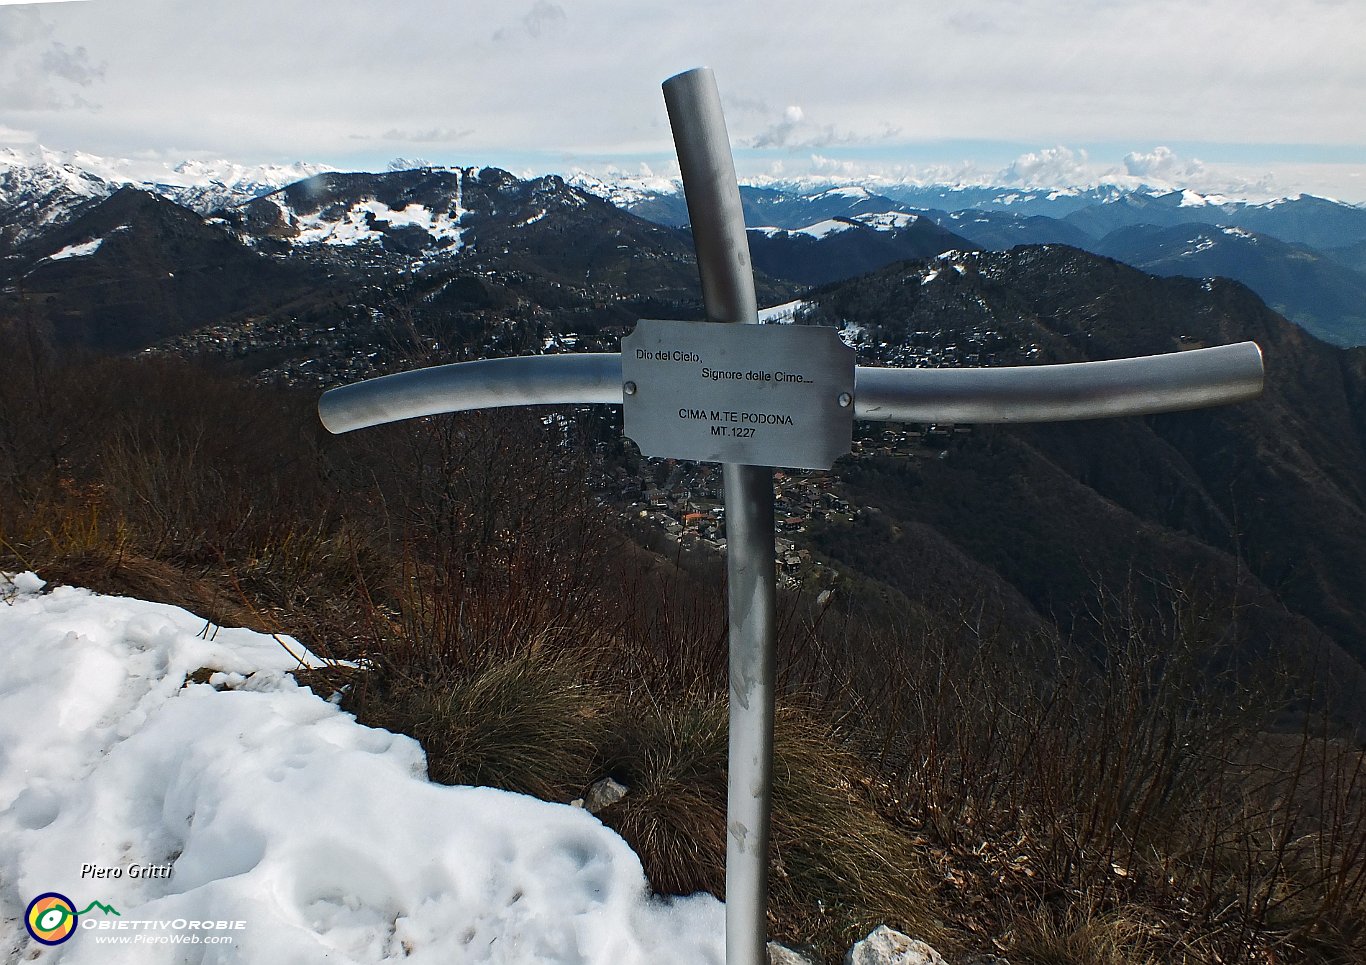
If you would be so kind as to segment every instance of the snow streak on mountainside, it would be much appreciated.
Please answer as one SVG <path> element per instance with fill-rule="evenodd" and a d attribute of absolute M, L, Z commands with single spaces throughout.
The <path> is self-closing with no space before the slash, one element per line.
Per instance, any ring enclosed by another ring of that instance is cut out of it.
<path fill-rule="evenodd" d="M 57 261 L 80 257 L 87 257 L 96 253 L 103 244 L 104 238 L 98 238 L 88 242 L 68 245 L 48 257 L 48 261 Z"/>

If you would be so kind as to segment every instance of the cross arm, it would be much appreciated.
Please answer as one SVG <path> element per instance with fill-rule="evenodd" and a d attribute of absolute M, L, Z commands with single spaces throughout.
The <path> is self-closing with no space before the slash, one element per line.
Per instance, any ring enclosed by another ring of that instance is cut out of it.
<path fill-rule="evenodd" d="M 616 353 L 587 353 L 490 359 L 444 365 L 394 374 L 331 389 L 322 395 L 318 410 L 324 426 L 331 432 L 340 433 L 411 418 L 463 410 L 516 405 L 605 403 L 621 405 L 623 398 L 620 355 Z"/>
<path fill-rule="evenodd" d="M 1136 358 L 1050 365 L 985 368 L 911 369 L 856 367 L 855 418 L 868 421 L 994 423 L 1026 423 L 1151 414 L 1226 404 L 1256 398 L 1262 393 L 1264 377 L 1260 347 L 1250 342 Z"/>
<path fill-rule="evenodd" d="M 1264 375 L 1261 351 L 1253 341 L 1147 357 L 1054 365 L 987 368 L 902 369 L 860 366 L 855 368 L 854 418 L 867 421 L 948 422 L 980 424 L 1059 421 L 1150 414 L 1225 404 L 1255 398 L 1262 393 Z M 456 363 L 386 376 L 328 390 L 321 398 L 318 409 L 324 426 L 334 434 L 411 418 L 490 407 L 544 404 L 623 404 L 621 356 L 615 352 L 505 358 Z"/>

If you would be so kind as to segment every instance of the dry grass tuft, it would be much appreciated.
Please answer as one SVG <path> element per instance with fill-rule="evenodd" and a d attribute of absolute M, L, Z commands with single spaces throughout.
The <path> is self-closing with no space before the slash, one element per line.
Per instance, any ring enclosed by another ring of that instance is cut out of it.
<path fill-rule="evenodd" d="M 1007 943 L 1009 959 L 1022 965 L 1152 965 L 1169 960 L 1147 953 L 1149 928 L 1136 920 L 1127 919 L 1120 914 L 1099 918 L 1067 911 L 1057 915 L 1044 908 L 1031 917 L 1024 917 L 1017 924 Z"/>
<path fill-rule="evenodd" d="M 636 849 L 657 892 L 687 895 L 701 890 L 724 895 L 724 876 L 727 752 L 727 711 L 724 699 L 708 694 L 687 694 L 658 701 L 643 697 L 618 707 L 601 750 L 599 767 L 629 788 L 627 796 L 604 811 L 601 817 Z"/>
<path fill-rule="evenodd" d="M 794 702 L 779 706 L 775 721 L 774 782 L 770 916 L 775 940 L 814 946 L 827 955 L 837 955 L 877 924 L 887 923 L 932 942 L 949 942 L 950 934 L 938 914 L 927 867 L 912 839 L 882 816 L 861 780 L 863 770 L 829 725 Z M 604 768 L 632 790 L 601 816 L 637 850 L 655 889 L 668 894 L 703 890 L 724 896 L 724 880 L 728 710 L 723 697 L 700 693 L 629 708 L 612 724 L 602 760 Z"/>
<path fill-rule="evenodd" d="M 357 709 L 361 722 L 415 736 L 427 751 L 430 779 L 447 784 L 494 786 L 555 801 L 567 801 L 581 792 L 599 744 L 604 697 L 592 686 L 583 682 L 575 668 L 563 656 L 532 654 L 519 655 L 466 676 L 442 680 L 390 679 L 381 692 L 370 691 Z"/>

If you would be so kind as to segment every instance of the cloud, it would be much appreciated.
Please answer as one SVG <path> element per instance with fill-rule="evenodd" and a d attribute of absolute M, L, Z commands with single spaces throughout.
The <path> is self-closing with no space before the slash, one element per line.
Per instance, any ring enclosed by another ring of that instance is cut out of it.
<path fill-rule="evenodd" d="M 1152 145 L 1169 145 L 1201 156 L 1208 176 L 1228 174 L 1228 157 L 1265 169 L 1256 145 L 1303 145 L 1306 162 L 1324 144 L 1325 158 L 1358 163 L 1365 137 L 1366 65 L 1354 40 L 1366 31 L 1366 4 L 1356 0 L 1254 0 L 1256 17 L 1232 0 L 1136 5 L 1103 0 L 995 0 L 923 11 L 893 0 L 859 0 L 777 17 L 772 4 L 634 4 L 628 11 L 605 0 L 514 0 L 459 3 L 423 0 L 391 4 L 376 18 L 374 0 L 333 0 L 327 5 L 258 0 L 213 4 L 168 0 L 107 0 L 0 9 L 0 122 L 58 146 L 112 155 L 153 148 L 266 160 L 301 156 L 338 165 L 380 164 L 397 154 L 429 157 L 438 162 L 552 167 L 560 157 L 607 159 L 631 169 L 641 157 L 654 163 L 671 152 L 668 121 L 659 98 L 659 81 L 698 63 L 715 69 L 736 148 L 757 148 L 756 166 L 783 157 L 794 172 L 811 153 L 843 158 L 863 155 L 890 167 L 975 159 L 992 179 L 1004 168 L 1016 182 L 1099 167 L 1088 174 L 1133 177 L 1122 156 L 1135 149 L 1134 171 L 1167 171 Z M 80 98 L 101 103 L 102 111 L 74 110 Z M 906 36 L 916 36 L 916 57 L 906 57 Z M 318 56 L 299 57 L 300 36 Z M 784 62 L 783 52 L 801 51 L 798 64 Z M 1045 149 L 1067 144 L 1074 156 Z"/>
<path fill-rule="evenodd" d="M 973 162 L 965 161 L 954 164 L 933 164 L 887 163 L 882 161 L 833 158 L 813 153 L 808 160 L 808 170 L 813 176 L 835 180 L 859 181 L 874 184 L 879 181 L 920 184 L 997 184 L 992 174 Z"/>
<path fill-rule="evenodd" d="M 51 36 L 54 27 L 33 9 L 22 9 L 17 11 L 7 12 L 0 20 L 0 51 L 14 50 L 37 41 L 44 40 Z"/>
<path fill-rule="evenodd" d="M 0 124 L 0 144 L 31 144 L 36 143 L 38 139 L 34 131 L 16 129 Z"/>
<path fill-rule="evenodd" d="M 544 30 L 567 19 L 565 11 L 559 6 L 546 0 L 537 0 L 533 7 L 522 19 L 523 24 L 528 33 L 533 37 L 539 37 Z"/>
<path fill-rule="evenodd" d="M 95 80 L 103 78 L 106 65 L 102 63 L 98 65 L 92 65 L 87 49 L 82 45 L 73 49 L 60 42 L 55 42 L 43 53 L 40 63 L 44 71 L 84 87 L 90 87 Z"/>
<path fill-rule="evenodd" d="M 98 107 L 71 87 L 89 88 L 104 75 L 105 64 L 93 64 L 85 46 L 68 47 L 65 43 L 50 40 L 55 27 L 34 10 L 21 7 L 0 17 L 0 105 L 13 112 L 58 111 L 79 108 L 92 109 Z"/>
<path fill-rule="evenodd" d="M 1146 185 L 1162 188 L 1189 188 L 1204 193 L 1218 193 L 1236 196 L 1269 196 L 1277 194 L 1277 179 L 1269 172 L 1247 173 L 1233 169 L 1230 165 L 1210 165 L 1197 158 L 1183 158 L 1168 147 L 1159 145 L 1148 152 L 1133 151 L 1123 158 L 1123 168 L 1129 178 Z"/>
<path fill-rule="evenodd" d="M 783 148 L 791 150 L 807 150 L 854 143 L 863 139 L 850 133 L 837 130 L 834 125 L 818 125 L 808 121 L 804 111 L 799 105 L 790 105 L 784 111 L 781 117 L 750 137 L 739 139 L 743 146 L 759 149 L 768 148 Z"/>
<path fill-rule="evenodd" d="M 751 138 L 750 146 L 757 148 L 793 146 L 794 136 L 804 120 L 804 113 L 801 107 L 797 105 L 787 106 L 781 119 Z"/>
<path fill-rule="evenodd" d="M 435 128 L 414 131 L 392 128 L 380 135 L 386 140 L 413 143 L 436 143 L 449 144 L 468 139 L 474 133 L 473 129 Z"/>
<path fill-rule="evenodd" d="M 1127 174 L 1133 177 L 1172 183 L 1183 181 L 1187 182 L 1203 178 L 1206 173 L 1205 165 L 1198 159 L 1186 160 L 1180 157 L 1168 147 L 1158 146 L 1148 153 L 1132 152 L 1124 156 L 1123 163 Z"/>
<path fill-rule="evenodd" d="M 861 177 L 882 174 L 882 170 L 877 166 L 864 161 L 832 158 L 818 154 L 811 154 L 809 161 L 809 168 L 813 174 L 837 177 Z"/>
<path fill-rule="evenodd" d="M 1022 154 L 998 173 L 998 182 L 1003 185 L 1046 188 L 1090 183 L 1095 176 L 1085 150 L 1073 150 L 1063 145 Z"/>
<path fill-rule="evenodd" d="M 1021 154 L 1002 169 L 967 161 L 956 163 L 894 163 L 854 158 L 834 158 L 813 152 L 805 168 L 812 178 L 862 183 L 874 189 L 879 181 L 903 184 L 949 184 L 1042 189 L 1091 188 L 1103 185 L 1164 190 L 1190 189 L 1204 194 L 1260 200 L 1284 195 L 1283 176 L 1223 163 L 1217 164 L 1184 158 L 1165 147 L 1130 152 L 1121 163 L 1098 162 L 1084 149 L 1059 146 Z M 768 169 L 763 174 L 782 178 L 783 173 Z M 1306 185 L 1315 183 L 1301 175 L 1295 179 Z M 787 175 L 801 181 L 802 175 L 794 170 Z"/>
<path fill-rule="evenodd" d="M 958 32 L 970 35 L 981 35 L 985 34 L 1004 35 L 1009 31 L 998 19 L 989 18 L 982 9 L 957 9 L 948 12 L 945 18 L 946 25 Z"/>
<path fill-rule="evenodd" d="M 1158 146 L 1148 151 L 1134 150 L 1125 155 L 1119 165 L 1094 162 L 1085 150 L 1058 146 L 1021 155 L 994 176 L 993 183 L 1003 186 L 1043 188 L 1085 188 L 1108 184 L 1134 188 L 1147 187 L 1162 190 L 1190 189 L 1201 193 L 1256 198 L 1274 195 L 1275 179 L 1265 172 L 1249 173 L 1227 164 L 1209 164 L 1197 158 L 1185 158 L 1166 146 Z"/>
<path fill-rule="evenodd" d="M 567 15 L 562 7 L 547 0 L 537 0 L 530 10 L 519 19 L 521 29 L 531 38 L 540 38 L 543 33 L 548 34 L 555 27 L 568 20 Z M 498 42 L 504 42 L 514 39 L 518 32 L 505 27 L 494 32 L 493 39 Z"/>

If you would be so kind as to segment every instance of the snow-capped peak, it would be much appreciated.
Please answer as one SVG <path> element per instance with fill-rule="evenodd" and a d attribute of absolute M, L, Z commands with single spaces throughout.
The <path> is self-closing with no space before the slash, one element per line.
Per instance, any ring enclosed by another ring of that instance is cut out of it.
<path fill-rule="evenodd" d="M 893 231 L 905 228 L 919 220 L 920 216 L 912 213 L 896 211 L 888 211 L 860 214 L 853 216 L 853 220 L 880 231 Z"/>
<path fill-rule="evenodd" d="M 565 178 L 566 184 L 606 201 L 617 207 L 625 209 L 653 197 L 664 196 L 674 196 L 682 193 L 681 180 L 652 175 L 629 175 L 601 177 L 581 171 L 575 171 Z"/>
<path fill-rule="evenodd" d="M 224 159 L 212 161 L 192 160 L 183 161 L 170 167 L 170 171 L 178 176 L 177 181 L 187 187 L 214 184 L 251 187 L 270 185 L 278 188 L 318 174 L 338 170 L 331 166 L 298 161 L 287 164 L 244 165 Z"/>
<path fill-rule="evenodd" d="M 5 183 L 0 185 L 0 203 L 4 203 L 4 196 L 13 192 L 21 185 L 30 189 L 47 191 L 63 190 L 76 197 L 89 198 L 109 193 L 105 180 L 85 167 L 72 161 L 68 156 L 40 147 L 24 153 L 12 148 L 0 149 L 0 177 Z"/>
<path fill-rule="evenodd" d="M 11 242 L 23 242 L 39 235 L 52 226 L 65 222 L 75 211 L 94 200 L 108 196 L 114 189 L 108 182 L 76 165 L 60 154 L 39 147 L 25 152 L 8 149 L 0 150 L 0 212 L 14 228 Z"/>
<path fill-rule="evenodd" d="M 319 173 L 337 170 L 331 166 L 304 162 L 250 165 L 224 160 L 194 160 L 170 161 L 103 157 L 83 152 L 60 152 L 39 146 L 23 151 L 11 148 L 0 150 L 0 177 L 23 178 L 30 182 L 39 179 L 55 187 L 59 185 L 76 196 L 87 198 L 107 195 L 120 186 L 131 186 L 156 193 L 202 213 L 246 201 Z"/>
<path fill-rule="evenodd" d="M 225 160 L 205 161 L 196 160 L 164 165 L 162 170 L 140 171 L 145 176 L 129 182 L 152 190 L 202 214 L 243 203 L 320 173 L 336 171 L 335 167 L 298 161 L 288 164 L 245 165 Z"/>

